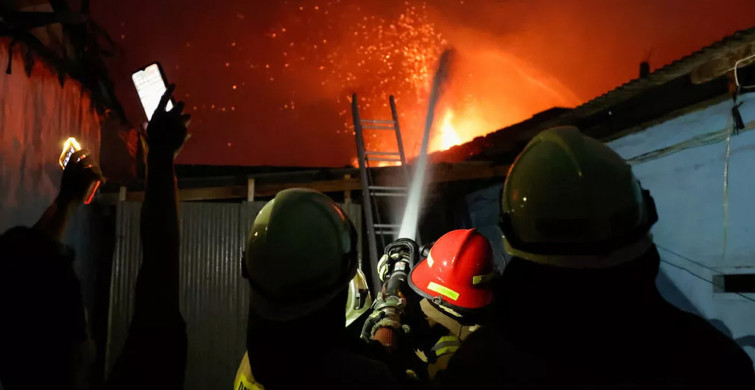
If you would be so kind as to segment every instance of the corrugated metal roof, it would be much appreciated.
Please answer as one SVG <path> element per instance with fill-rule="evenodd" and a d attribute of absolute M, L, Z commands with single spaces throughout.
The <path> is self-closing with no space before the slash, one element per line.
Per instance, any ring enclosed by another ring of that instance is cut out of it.
<path fill-rule="evenodd" d="M 661 85 L 672 80 L 690 73 L 710 60 L 755 42 L 755 27 L 739 31 L 714 43 L 651 72 L 646 78 L 636 78 L 627 82 L 620 86 L 576 107 L 572 114 L 578 116 L 586 116 L 626 99 L 655 86 Z"/>
<path fill-rule="evenodd" d="M 248 301 L 248 287 L 241 275 L 241 258 L 246 237 L 254 219 L 265 202 L 223 203 L 199 203 L 185 202 L 180 205 L 181 219 L 180 296 L 181 311 L 186 322 L 189 341 L 185 389 L 231 388 L 235 373 L 245 348 Z M 109 326 L 106 367 L 109 372 L 125 342 L 133 308 L 133 293 L 142 253 L 139 235 L 140 202 L 122 202 L 118 205 L 116 233 L 116 247 L 112 269 Z M 341 206 L 354 223 L 361 237 L 361 205 L 348 203 Z"/>

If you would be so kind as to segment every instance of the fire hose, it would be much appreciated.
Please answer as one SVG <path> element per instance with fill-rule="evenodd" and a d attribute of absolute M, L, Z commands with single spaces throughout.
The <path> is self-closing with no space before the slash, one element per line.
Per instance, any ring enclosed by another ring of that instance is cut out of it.
<path fill-rule="evenodd" d="M 408 275 L 419 256 L 417 245 L 412 239 L 401 238 L 389 244 L 379 262 L 377 270 L 380 278 L 384 283 L 381 290 L 378 294 L 373 307 L 373 311 L 367 319 L 362 329 L 361 338 L 366 341 L 375 340 L 390 350 L 396 349 L 397 343 L 397 335 L 409 331 L 408 326 L 402 323 L 402 319 L 406 304 L 406 292 Z"/>

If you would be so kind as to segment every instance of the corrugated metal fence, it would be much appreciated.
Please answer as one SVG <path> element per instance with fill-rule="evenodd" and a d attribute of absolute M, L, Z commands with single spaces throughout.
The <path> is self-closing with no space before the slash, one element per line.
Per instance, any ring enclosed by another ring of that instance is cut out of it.
<path fill-rule="evenodd" d="M 242 276 L 240 262 L 246 236 L 255 217 L 265 202 L 229 203 L 188 203 L 181 203 L 181 226 L 182 230 L 180 284 L 181 310 L 187 325 L 189 344 L 185 389 L 230 389 L 245 347 L 248 301 L 248 289 Z M 106 369 L 110 371 L 125 341 L 133 309 L 133 293 L 141 257 L 141 245 L 139 237 L 139 218 L 141 202 L 121 202 L 117 209 L 116 243 L 112 273 Z M 342 208 L 355 224 L 361 241 L 361 206 L 356 204 L 341 204 Z"/>

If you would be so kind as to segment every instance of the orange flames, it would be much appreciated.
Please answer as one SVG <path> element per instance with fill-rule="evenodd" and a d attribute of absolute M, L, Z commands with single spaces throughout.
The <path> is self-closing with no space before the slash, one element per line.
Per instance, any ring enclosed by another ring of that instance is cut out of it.
<path fill-rule="evenodd" d="M 431 137 L 429 148 L 430 153 L 449 149 L 453 147 L 470 141 L 476 137 L 484 135 L 501 127 L 502 123 L 495 118 L 491 119 L 486 117 L 480 106 L 470 106 L 460 109 L 446 109 L 442 116 L 442 120 L 436 124 Z"/>
<path fill-rule="evenodd" d="M 455 129 L 453 122 L 454 115 L 452 110 L 448 110 L 445 114 L 439 133 L 436 137 L 436 141 L 439 145 L 438 150 L 443 150 L 451 148 L 451 147 L 462 143 L 462 141 Z"/>
<path fill-rule="evenodd" d="M 519 56 L 515 47 L 503 47 L 498 36 L 489 37 L 466 28 L 439 14 L 425 1 L 405 1 L 396 12 L 383 12 L 385 7 L 354 0 L 331 6 L 318 5 L 320 9 L 299 5 L 293 9 L 269 31 L 268 44 L 281 53 L 279 57 L 251 64 L 252 69 L 264 73 L 265 79 L 278 84 L 276 90 L 281 91 L 280 115 L 294 123 L 306 117 L 334 130 L 343 146 L 353 152 L 353 129 L 349 105 L 352 93 L 357 92 L 360 115 L 363 119 L 390 119 L 389 95 L 395 96 L 406 158 L 411 161 L 419 155 L 432 79 L 440 53 L 451 47 L 455 53 L 447 81 L 441 94 L 428 150 L 432 152 L 448 149 L 527 118 L 534 113 L 555 106 L 575 106 L 580 100 L 556 78 L 543 71 L 539 65 Z M 389 152 L 396 151 L 396 138 L 392 132 L 366 133 L 364 139 L 366 150 Z M 324 108 L 330 105 L 340 107 L 337 120 Z M 390 162 L 372 161 L 371 166 L 395 165 Z M 310 97 L 294 104 L 303 94 Z M 353 158 L 348 162 L 357 166 Z"/>

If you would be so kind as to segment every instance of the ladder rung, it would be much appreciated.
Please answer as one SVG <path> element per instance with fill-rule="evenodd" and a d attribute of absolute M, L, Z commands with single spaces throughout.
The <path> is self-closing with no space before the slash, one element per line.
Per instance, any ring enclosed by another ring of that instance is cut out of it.
<path fill-rule="evenodd" d="M 395 127 L 393 126 L 389 126 L 371 125 L 362 125 L 362 128 L 366 129 L 385 130 L 395 130 Z"/>
<path fill-rule="evenodd" d="M 375 234 L 380 235 L 396 235 L 400 232 L 397 230 L 381 230 L 379 231 L 375 231 Z"/>
<path fill-rule="evenodd" d="M 370 161 L 387 162 L 402 162 L 402 160 L 400 159 L 381 158 L 370 158 L 366 157 L 366 160 Z"/>
<path fill-rule="evenodd" d="M 365 154 L 368 155 L 383 155 L 396 156 L 400 156 L 400 153 L 398 152 L 387 152 L 369 151 L 365 151 Z"/>
<path fill-rule="evenodd" d="M 406 197 L 407 195 L 406 193 L 386 192 L 370 192 L 370 195 L 374 196 L 385 197 Z"/>
<path fill-rule="evenodd" d="M 400 225 L 398 224 L 374 224 L 373 226 L 376 228 L 400 228 Z"/>
<path fill-rule="evenodd" d="M 371 190 L 377 190 L 396 191 L 406 191 L 407 189 L 406 187 L 394 186 L 369 186 L 368 188 Z"/>
<path fill-rule="evenodd" d="M 368 120 L 364 119 L 360 121 L 364 123 L 372 123 L 389 124 L 393 124 L 396 122 L 392 120 Z"/>

